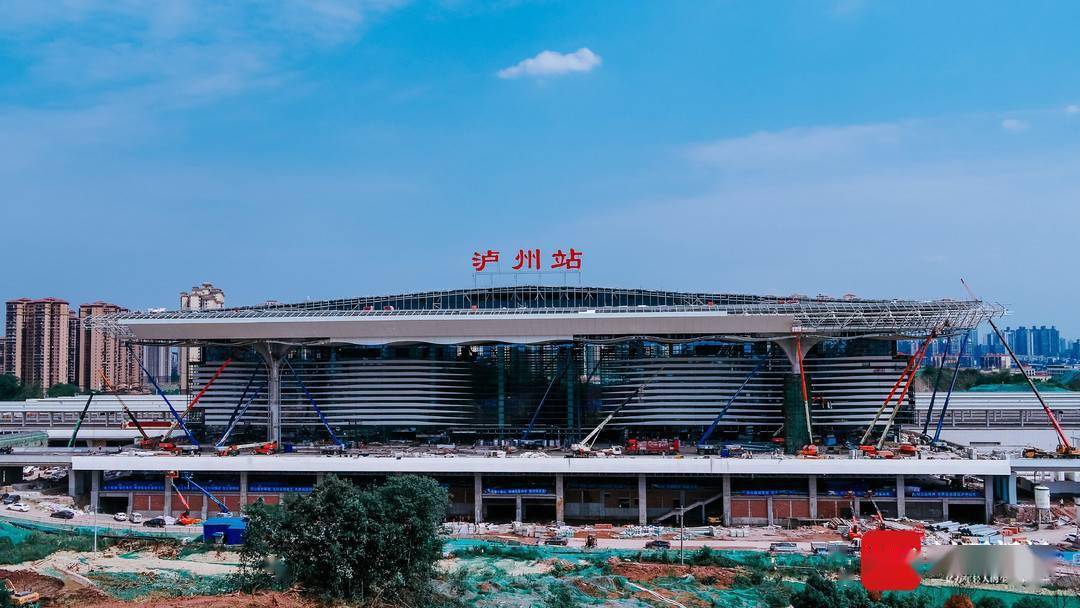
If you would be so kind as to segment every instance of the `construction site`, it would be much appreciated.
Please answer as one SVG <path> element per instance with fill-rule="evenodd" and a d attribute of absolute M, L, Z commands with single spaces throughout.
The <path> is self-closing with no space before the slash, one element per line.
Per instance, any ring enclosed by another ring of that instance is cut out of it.
<path fill-rule="evenodd" d="M 89 319 L 91 326 L 134 345 L 184 346 L 191 353 L 189 394 L 168 395 L 147 372 L 157 396 L 91 395 L 47 415 L 48 434 L 33 431 L 39 413 L 3 410 L 0 429 L 10 433 L 0 459 L 8 518 L 21 526 L 98 531 L 125 540 L 203 538 L 227 554 L 230 524 L 250 503 L 279 504 L 290 494 L 308 493 L 330 474 L 367 486 L 401 473 L 432 477 L 448 491 L 448 561 L 472 569 L 505 570 L 518 587 L 553 570 L 582 572 L 579 592 L 612 605 L 758 605 L 760 597 L 742 597 L 732 589 L 741 565 L 733 562 L 690 583 L 670 572 L 654 576 L 619 561 L 643 551 L 678 551 L 679 560 L 702 548 L 774 557 L 764 568 L 818 568 L 804 560 L 831 559 L 842 568 L 858 555 L 862 535 L 873 529 L 918 530 L 925 546 L 1014 545 L 1073 553 L 1077 523 L 1070 487 L 1080 472 L 1080 452 L 1033 382 L 1028 384 L 1057 445 L 1012 448 L 956 443 L 941 434 L 953 391 L 934 392 L 926 411 L 916 411 L 915 384 L 926 347 L 934 340 L 993 323 L 1005 310 L 977 299 L 918 301 L 752 296 L 590 288 L 514 287 L 428 293 L 230 309 L 112 314 Z M 469 573 L 452 579 L 483 605 L 519 605 L 470 585 Z M 90 560 L 99 576 L 125 573 L 123 556 Z M 491 557 L 507 545 L 531 547 L 516 566 Z M 1060 560 L 1046 580 L 1075 576 L 1072 565 Z M 897 353 L 898 339 L 918 340 L 921 346 L 912 356 Z M 652 589 L 654 579 L 682 581 L 694 589 Z M 179 569 L 201 577 L 214 567 L 197 560 Z M 81 576 L 86 573 L 71 564 L 38 566 Z"/>

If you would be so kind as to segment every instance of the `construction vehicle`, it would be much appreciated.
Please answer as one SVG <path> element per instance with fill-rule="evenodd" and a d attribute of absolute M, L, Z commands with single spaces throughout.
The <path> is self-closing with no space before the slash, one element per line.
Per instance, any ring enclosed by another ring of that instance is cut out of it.
<path fill-rule="evenodd" d="M 741 384 L 732 395 L 725 403 L 709 426 L 703 433 L 696 444 L 697 453 L 705 455 L 713 455 L 717 454 L 721 451 L 720 447 L 708 442 L 716 428 L 727 412 L 730 407 L 739 396 L 751 380 L 767 363 L 767 359 L 762 359 L 743 380 Z"/>
<path fill-rule="evenodd" d="M 173 486 L 173 490 L 183 505 L 185 510 L 177 521 L 183 525 L 190 525 L 194 523 L 198 523 L 198 519 L 191 518 L 189 514 L 190 510 L 190 504 L 175 483 L 176 478 L 182 478 L 189 485 L 197 489 L 207 498 L 216 504 L 223 515 L 228 515 L 232 513 L 225 504 L 205 488 L 194 481 L 193 476 L 189 473 L 181 475 L 176 471 L 170 471 L 165 475 L 169 479 L 174 480 Z M 189 523 L 181 523 L 184 519 Z"/>
<path fill-rule="evenodd" d="M 636 397 L 640 400 L 644 389 L 648 382 L 641 385 L 613 410 L 580 442 L 570 445 L 571 456 L 576 457 L 585 457 L 592 456 L 597 454 L 593 448 L 594 443 L 601 432 L 622 410 L 628 404 Z M 608 455 L 622 455 L 622 447 L 614 446 L 609 450 L 601 453 Z"/>
<path fill-rule="evenodd" d="M 9 601 L 13 607 L 28 607 L 37 606 L 41 598 L 40 593 L 33 591 L 20 591 L 16 589 L 10 579 L 4 578 L 3 585 L 10 597 Z"/>
<path fill-rule="evenodd" d="M 278 450 L 278 444 L 275 440 L 270 442 L 258 442 L 225 446 L 219 447 L 217 452 L 219 456 L 238 456 L 242 451 L 251 450 L 251 454 L 260 455 L 270 455 L 275 454 Z"/>
<path fill-rule="evenodd" d="M 637 455 L 671 455 L 678 454 L 680 449 L 680 443 L 678 438 L 672 440 L 664 439 L 649 439 L 645 440 L 631 439 L 628 440 L 624 451 L 626 454 Z"/>
<path fill-rule="evenodd" d="M 797 453 L 798 457 L 814 459 L 820 458 L 818 446 L 811 444 L 802 447 Z"/>

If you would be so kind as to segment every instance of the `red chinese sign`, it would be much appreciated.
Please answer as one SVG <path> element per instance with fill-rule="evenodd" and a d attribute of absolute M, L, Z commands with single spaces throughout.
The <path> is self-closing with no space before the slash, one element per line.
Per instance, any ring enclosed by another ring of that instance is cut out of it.
<path fill-rule="evenodd" d="M 533 249 L 519 249 L 514 257 L 514 263 L 511 267 L 514 271 L 525 270 L 542 270 L 545 264 L 540 248 Z M 573 270 L 580 270 L 582 266 L 582 252 L 571 247 L 566 253 L 560 248 L 550 256 L 551 260 L 550 269 Z M 472 266 L 476 272 L 484 272 L 489 265 L 496 264 L 500 261 L 500 252 L 489 249 L 484 252 L 478 251 L 474 252 L 471 259 Z"/>

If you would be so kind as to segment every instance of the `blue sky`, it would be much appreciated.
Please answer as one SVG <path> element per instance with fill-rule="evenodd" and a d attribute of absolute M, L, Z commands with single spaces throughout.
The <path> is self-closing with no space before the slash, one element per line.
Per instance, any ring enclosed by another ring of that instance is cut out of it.
<path fill-rule="evenodd" d="M 891 2 L 592 2 L 331 0 L 266 2 L 0 1 L 0 218 L 9 252 L 0 298 L 60 296 L 75 302 L 104 299 L 131 307 L 176 306 L 178 291 L 207 280 L 221 286 L 231 305 L 470 286 L 472 251 L 574 248 L 584 251 L 583 284 L 675 289 L 932 298 L 964 296 L 959 277 L 1014 311 L 1007 323 L 1053 323 L 1080 338 L 1075 268 L 1080 210 L 1080 3 Z"/>

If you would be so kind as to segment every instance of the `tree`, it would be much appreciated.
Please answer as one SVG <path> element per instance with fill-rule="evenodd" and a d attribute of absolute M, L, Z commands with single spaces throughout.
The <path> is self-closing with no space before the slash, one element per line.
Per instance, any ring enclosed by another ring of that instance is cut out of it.
<path fill-rule="evenodd" d="M 77 395 L 78 388 L 76 385 L 68 383 L 61 383 L 52 386 L 48 389 L 47 394 L 48 397 L 71 397 Z"/>
<path fill-rule="evenodd" d="M 252 505 L 244 510 L 250 518 L 241 557 L 240 583 L 250 589 L 297 584 L 311 593 L 331 599 L 360 600 L 367 598 L 390 597 L 407 606 L 424 606 L 431 593 L 430 582 L 435 576 L 435 564 L 442 555 L 441 524 L 445 516 L 449 496 L 433 479 L 407 475 L 392 477 L 379 486 L 365 490 L 335 476 L 329 476 L 306 496 L 293 495 L 281 506 Z"/>
<path fill-rule="evenodd" d="M 794 608 L 835 608 L 846 604 L 842 600 L 834 582 L 824 579 L 818 572 L 813 572 L 806 581 L 804 588 L 794 595 L 791 603 Z"/>
<path fill-rule="evenodd" d="M 975 602 L 975 608 L 1007 608 L 1005 601 L 995 596 L 984 595 Z"/>
<path fill-rule="evenodd" d="M 0 580 L 0 608 L 8 608 L 14 605 L 13 604 L 10 591 L 7 589 L 2 580 Z"/>
<path fill-rule="evenodd" d="M 974 608 L 974 605 L 968 596 L 960 594 L 955 594 L 948 598 L 943 604 L 943 608 Z"/>
<path fill-rule="evenodd" d="M 0 401 L 24 401 L 35 394 L 34 387 L 22 383 L 18 377 L 10 374 L 0 375 Z"/>

